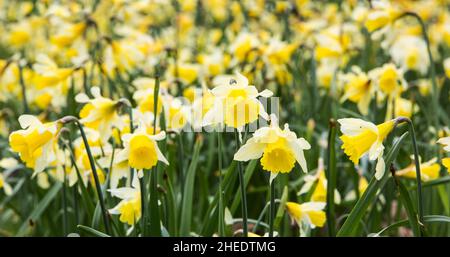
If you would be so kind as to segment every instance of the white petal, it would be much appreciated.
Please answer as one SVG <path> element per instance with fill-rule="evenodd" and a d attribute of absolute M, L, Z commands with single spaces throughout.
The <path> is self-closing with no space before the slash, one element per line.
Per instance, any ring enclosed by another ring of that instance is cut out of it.
<path fill-rule="evenodd" d="M 261 157 L 263 153 L 265 145 L 265 144 L 261 143 L 257 143 L 254 138 L 250 138 L 234 155 L 234 160 L 241 161 L 247 161 L 253 159 L 257 159 Z"/>
<path fill-rule="evenodd" d="M 24 129 L 25 129 L 33 125 L 40 124 L 42 124 L 41 123 L 38 118 L 32 115 L 24 114 L 25 115 L 21 115 L 18 119 L 20 126 Z"/>
<path fill-rule="evenodd" d="M 130 199 L 134 197 L 136 192 L 136 189 L 128 187 L 124 187 L 120 188 L 112 189 L 107 190 L 112 194 L 110 195 L 117 197 L 121 199 Z"/>
<path fill-rule="evenodd" d="M 384 147 L 382 143 L 383 142 L 376 142 L 374 143 L 369 150 L 369 160 L 373 161 L 374 160 L 378 158 L 379 158 L 379 156 L 383 154 L 384 150 Z"/>
<path fill-rule="evenodd" d="M 169 163 L 165 157 L 160 150 L 156 142 L 154 142 L 157 154 L 158 160 L 162 161 L 164 163 L 167 165 L 169 165 Z"/>
<path fill-rule="evenodd" d="M 217 97 L 226 97 L 230 89 L 230 86 L 228 85 L 219 85 L 211 90 L 212 94 Z"/>
<path fill-rule="evenodd" d="M 90 101 L 89 97 L 84 93 L 80 93 L 75 96 L 75 101 L 79 103 L 86 103 Z"/>
<path fill-rule="evenodd" d="M 99 98 L 102 97 L 100 92 L 100 88 L 95 86 L 96 87 L 93 87 L 90 89 L 91 93 L 95 98 Z"/>
<path fill-rule="evenodd" d="M 273 92 L 267 89 L 263 90 L 263 91 L 259 93 L 259 96 L 266 97 L 264 98 L 268 98 L 272 96 L 273 96 Z"/>
<path fill-rule="evenodd" d="M 360 134 L 360 133 L 366 129 L 369 129 L 378 134 L 378 130 L 375 124 L 360 119 L 354 118 L 342 118 L 344 119 L 339 119 L 338 121 L 341 126 L 341 132 L 346 135 L 353 136 Z"/>
<path fill-rule="evenodd" d="M 154 140 L 159 141 L 165 139 L 166 135 L 165 131 L 162 131 L 157 134 L 155 135 L 150 135 L 149 137 Z"/>
<path fill-rule="evenodd" d="M 306 160 L 303 151 L 305 149 L 309 149 L 310 147 L 309 143 L 305 140 L 298 139 L 290 142 L 289 143 L 293 151 L 295 158 L 301 167 L 303 172 L 306 173 L 308 172 Z M 304 148 L 305 146 L 309 148 Z"/>
<path fill-rule="evenodd" d="M 238 72 L 236 72 L 236 80 L 239 86 L 247 86 L 248 84 L 248 79 L 240 73 Z"/>
<path fill-rule="evenodd" d="M 4 182 L 3 186 L 5 194 L 8 196 L 12 194 L 12 189 L 10 185 L 8 183 Z"/>
<path fill-rule="evenodd" d="M 436 142 L 439 143 L 445 146 L 444 149 L 445 151 L 450 152 L 450 136 L 448 137 L 441 138 Z"/>
<path fill-rule="evenodd" d="M 385 164 L 384 160 L 382 156 L 380 156 L 377 161 L 376 168 L 375 178 L 378 180 L 380 180 L 383 176 L 385 172 Z"/>
<path fill-rule="evenodd" d="M 324 209 L 326 205 L 326 203 L 324 202 L 307 202 L 300 205 L 302 211 L 319 211 Z"/>
<path fill-rule="evenodd" d="M 115 156 L 114 163 L 117 164 L 122 162 L 128 160 L 129 156 L 129 148 L 127 147 L 118 152 Z"/>

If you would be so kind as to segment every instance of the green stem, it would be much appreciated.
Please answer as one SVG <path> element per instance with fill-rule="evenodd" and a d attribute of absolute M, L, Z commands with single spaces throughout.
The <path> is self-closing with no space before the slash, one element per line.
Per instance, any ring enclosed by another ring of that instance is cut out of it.
<path fill-rule="evenodd" d="M 416 139 L 415 130 L 412 122 L 410 119 L 403 117 L 399 117 L 401 118 L 397 118 L 397 123 L 406 122 L 408 125 L 411 138 L 413 147 L 414 155 L 415 168 L 416 172 L 417 190 L 418 206 L 418 210 L 419 220 L 421 228 L 421 236 L 423 235 L 424 225 L 424 219 L 423 200 L 422 189 L 421 174 L 419 158 L 418 149 Z"/>
<path fill-rule="evenodd" d="M 160 216 L 158 204 L 158 193 L 157 186 L 158 182 L 157 181 L 158 177 L 157 168 L 156 164 L 152 169 L 150 181 L 150 199 L 149 204 L 151 208 L 150 231 L 150 236 L 161 236 L 161 231 Z M 154 113 L 153 130 L 153 134 L 157 134 L 156 133 L 157 113 L 159 89 L 160 85 L 160 80 L 158 67 L 156 67 L 155 76 L 154 99 Z"/>
<path fill-rule="evenodd" d="M 64 165 L 63 170 L 64 174 L 63 187 L 62 189 L 63 193 L 63 214 L 64 212 L 63 221 L 63 226 L 64 236 L 66 236 L 68 231 L 68 219 L 67 200 L 67 192 L 66 194 L 67 186 L 67 181 L 66 174 L 65 172 L 66 168 Z"/>
<path fill-rule="evenodd" d="M 270 207 L 269 226 L 269 237 L 273 237 L 274 228 L 275 210 L 275 181 L 274 179 L 270 185 Z"/>
<path fill-rule="evenodd" d="M 22 98 L 24 109 L 24 113 L 29 113 L 29 107 L 27 101 L 26 92 L 26 88 L 23 76 L 23 67 L 18 62 L 19 72 L 19 79 L 22 92 Z"/>
<path fill-rule="evenodd" d="M 425 23 L 422 19 L 417 13 L 413 12 L 406 12 L 396 19 L 400 19 L 408 16 L 413 17 L 417 20 L 421 27 L 422 31 L 422 36 L 426 44 L 430 68 L 429 69 L 432 84 L 433 92 L 433 100 L 432 102 L 434 110 L 439 111 L 439 90 L 437 85 L 436 74 L 433 57 L 431 52 L 430 43 Z M 439 120 L 438 115 L 432 115 L 437 137 L 439 132 Z M 438 155 L 438 159 L 440 162 L 440 154 L 439 149 L 440 148 L 436 147 Z"/>
<path fill-rule="evenodd" d="M 102 216 L 105 228 L 107 234 L 110 234 L 110 231 L 108 215 L 105 205 L 102 190 L 99 179 L 96 169 L 95 161 L 91 152 L 89 144 L 82 125 L 78 120 L 75 120 L 76 124 L 77 124 L 81 134 L 82 138 L 89 160 L 94 179 L 97 193 L 102 213 Z"/>
<path fill-rule="evenodd" d="M 327 178 L 327 210 L 326 208 L 327 218 L 328 232 L 330 237 L 336 236 L 335 225 L 335 210 L 334 197 L 334 193 L 336 186 L 336 155 L 335 148 L 336 126 L 336 122 L 332 119 L 329 123 L 330 128 L 329 130 L 328 143 L 327 166 L 327 170 L 326 174 Z M 356 186 L 356 192 L 358 189 Z"/>
<path fill-rule="evenodd" d="M 225 236 L 224 212 L 223 198 L 222 177 L 222 138 L 221 131 L 217 131 L 218 143 L 218 159 L 219 179 L 219 207 L 218 220 L 219 218 L 218 224 L 218 228 L 219 236 Z"/>
<path fill-rule="evenodd" d="M 238 168 L 240 187 L 242 202 L 242 206 L 243 226 L 243 236 L 246 237 L 248 236 L 248 225 L 247 219 L 248 221 L 247 204 L 244 177 L 243 170 L 240 162 L 237 163 Z M 236 151 L 238 151 L 240 147 L 240 144 L 239 137 L 237 129 L 235 129 Z"/>

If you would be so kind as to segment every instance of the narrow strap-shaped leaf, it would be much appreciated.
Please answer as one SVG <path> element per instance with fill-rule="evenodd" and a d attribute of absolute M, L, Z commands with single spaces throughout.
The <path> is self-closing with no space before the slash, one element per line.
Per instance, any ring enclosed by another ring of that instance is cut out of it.
<path fill-rule="evenodd" d="M 202 145 L 202 140 L 198 138 L 194 146 L 194 150 L 192 160 L 190 164 L 188 169 L 184 187 L 183 196 L 182 206 L 181 210 L 180 235 L 183 236 L 188 236 L 191 230 L 192 216 L 193 195 L 195 179 L 195 174 L 197 170 L 197 166 L 199 153 Z"/>
<path fill-rule="evenodd" d="M 17 233 L 17 236 L 24 236 L 27 231 L 29 227 L 29 221 L 36 221 L 46 209 L 53 199 L 55 198 L 59 191 L 62 187 L 62 183 L 56 182 L 53 186 L 47 193 L 44 197 L 33 210 L 27 218 L 22 224 Z"/>

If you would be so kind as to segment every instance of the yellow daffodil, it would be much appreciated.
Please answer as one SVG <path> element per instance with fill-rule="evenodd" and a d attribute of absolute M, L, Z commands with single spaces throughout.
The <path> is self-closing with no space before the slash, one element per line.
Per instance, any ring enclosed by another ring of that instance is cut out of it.
<path fill-rule="evenodd" d="M 309 150 L 311 146 L 304 138 L 297 138 L 294 132 L 290 131 L 288 124 L 285 125 L 283 130 L 279 128 L 276 116 L 272 114 L 270 127 L 263 127 L 255 131 L 252 138 L 249 139 L 238 151 L 234 156 L 234 160 L 241 161 L 247 161 L 253 159 L 261 159 L 260 161 L 263 169 L 271 173 L 270 183 L 278 173 L 288 173 L 294 168 L 296 161 L 301 167 L 306 174 L 307 170 L 307 165 L 303 151 L 305 150 Z"/>
<path fill-rule="evenodd" d="M 376 170 L 375 176 L 379 181 L 385 172 L 385 163 L 383 157 L 384 150 L 383 141 L 395 127 L 396 121 L 394 120 L 390 120 L 377 126 L 377 125 L 360 119 L 350 118 L 338 119 L 339 124 L 341 125 L 340 129 L 343 134 L 340 138 L 343 142 L 342 148 L 346 154 L 355 165 L 359 164 L 359 159 L 368 152 L 369 160 L 373 160 L 377 159 Z"/>
<path fill-rule="evenodd" d="M 419 36 L 415 36 L 403 35 L 398 39 L 394 42 L 390 48 L 390 53 L 395 63 L 405 70 L 414 70 L 420 72 L 423 76 L 427 72 L 429 65 L 429 60 L 425 41 Z"/>
<path fill-rule="evenodd" d="M 366 73 L 362 72 L 360 68 L 356 66 L 352 66 L 352 72 L 347 74 L 343 74 L 339 76 L 339 80 L 343 86 L 344 94 L 341 99 L 341 103 L 347 100 L 357 103 L 358 109 L 362 114 L 367 115 L 371 99 L 373 95 L 374 89 L 373 85 L 370 79 Z"/>
<path fill-rule="evenodd" d="M 377 0 L 372 2 L 373 8 L 369 12 L 366 17 L 365 26 L 370 33 L 376 30 L 384 27 L 388 25 L 398 17 L 402 12 L 395 6 L 391 5 L 390 2 L 386 1 Z"/>
<path fill-rule="evenodd" d="M 124 144 L 124 148 L 118 154 L 114 161 L 117 164 L 127 160 L 130 167 L 140 170 L 145 169 L 150 169 L 157 164 L 158 160 L 168 165 L 169 165 L 168 161 L 161 152 L 156 142 L 164 139 L 166 135 L 164 131 L 161 132 L 155 135 L 148 134 L 144 125 L 140 125 L 132 134 L 128 134 L 122 135 L 122 140 Z"/>
<path fill-rule="evenodd" d="M 443 63 L 445 74 L 447 78 L 450 78 L 450 58 L 446 58 Z"/>
<path fill-rule="evenodd" d="M 86 103 L 79 113 L 80 118 L 81 118 L 80 122 L 84 124 L 86 127 L 98 130 L 100 133 L 102 141 L 106 141 L 112 134 L 112 128 L 115 127 L 121 129 L 124 125 L 117 112 L 119 106 L 118 102 L 102 96 L 100 92 L 100 88 L 96 87 L 91 87 L 91 94 L 95 97 L 91 100 L 85 93 L 81 93 L 76 96 L 75 100 L 80 103 Z"/>
<path fill-rule="evenodd" d="M 46 55 L 42 54 L 37 55 L 36 63 L 32 66 L 37 75 L 34 79 L 34 83 L 38 89 L 42 89 L 46 87 L 53 86 L 63 82 L 67 81 L 68 77 L 73 73 L 73 69 L 69 68 L 59 68 L 55 62 Z"/>
<path fill-rule="evenodd" d="M 120 215 L 119 220 L 123 223 L 133 226 L 138 222 L 141 217 L 141 198 L 140 187 L 138 177 L 136 173 L 134 175 L 131 187 L 125 187 L 112 189 L 108 189 L 112 196 L 113 196 L 118 198 L 122 200 L 113 208 L 109 210 L 109 213 L 116 215 Z"/>
<path fill-rule="evenodd" d="M 136 92 L 133 94 L 133 98 L 138 104 L 138 110 L 142 113 L 148 112 L 153 113 L 155 108 L 154 97 L 154 93 L 155 79 L 143 77 L 134 80 L 132 84 L 137 88 Z M 163 99 L 160 92 L 157 99 L 158 103 L 157 110 L 157 116 L 161 113 L 163 105 Z M 166 90 L 166 83 L 161 83 L 160 85 L 161 91 Z"/>
<path fill-rule="evenodd" d="M 439 177 L 440 167 L 440 166 L 437 162 L 436 164 L 437 158 L 434 158 L 424 163 L 420 163 L 421 179 L 423 181 L 427 181 L 435 179 Z M 416 178 L 416 175 L 415 164 L 412 162 L 409 166 L 396 172 L 396 175 L 414 179 Z"/>
<path fill-rule="evenodd" d="M 74 148 L 75 162 L 85 185 L 90 181 L 93 186 L 94 184 L 94 176 L 92 172 L 92 168 L 89 159 L 84 143 L 81 137 L 79 137 L 73 142 Z M 95 129 L 85 128 L 85 132 L 91 152 L 92 156 L 96 159 L 105 154 L 109 155 L 112 151 L 112 147 L 106 142 L 101 141 L 101 136 Z M 103 184 L 105 180 L 105 175 L 102 169 L 97 169 L 97 174 L 99 178 L 100 183 Z M 70 172 L 76 174 L 75 166 Z"/>
<path fill-rule="evenodd" d="M 245 125 L 257 120 L 259 116 L 267 120 L 269 118 L 267 113 L 265 112 L 264 107 L 257 99 L 258 96 L 267 97 L 272 96 L 272 92 L 267 89 L 259 93 L 255 86 L 249 85 L 247 78 L 239 73 L 234 76 L 222 76 L 216 77 L 214 82 L 217 86 L 211 90 L 216 99 L 214 105 L 211 109 L 205 116 L 204 125 L 210 125 L 218 122 L 223 123 L 230 127 L 241 129 Z"/>
<path fill-rule="evenodd" d="M 390 97 L 394 97 L 398 96 L 405 90 L 407 86 L 407 82 L 405 80 L 403 76 L 403 71 L 399 69 L 392 63 L 387 63 L 381 67 L 373 69 L 369 72 L 369 76 L 376 87 L 385 95 Z"/>
<path fill-rule="evenodd" d="M 0 171 L 0 189 L 2 189 L 6 195 L 11 195 L 13 191 L 11 185 L 6 181 L 10 173 L 10 171 L 18 166 L 18 163 L 16 159 L 12 158 L 3 158 L 0 162 L 0 167 L 4 169 L 5 170 L 2 174 Z"/>
<path fill-rule="evenodd" d="M 323 159 L 319 157 L 318 171 L 313 175 L 307 174 L 304 178 L 305 182 L 304 184 L 298 193 L 298 195 L 302 195 L 309 192 L 312 188 L 314 190 L 311 196 L 311 201 L 316 202 L 326 202 L 327 200 L 326 195 L 327 197 L 327 180 L 325 176 L 324 166 L 323 163 Z M 340 203 L 340 195 L 337 189 L 335 189 L 334 200 L 336 204 Z M 313 188 L 314 184 L 316 186 Z"/>
<path fill-rule="evenodd" d="M 443 137 L 438 140 L 437 143 L 444 145 L 444 149 L 446 152 L 450 152 L 450 137 Z M 447 157 L 442 159 L 442 164 L 447 168 L 449 173 L 450 173 L 450 157 Z"/>
<path fill-rule="evenodd" d="M 323 210 L 327 204 L 323 202 L 308 202 L 300 204 L 293 202 L 287 202 L 286 207 L 287 211 L 293 220 L 295 220 L 300 228 L 304 224 L 312 228 L 319 227 L 323 227 L 325 223 L 326 219 L 326 215 Z"/>
<path fill-rule="evenodd" d="M 26 166 L 33 169 L 35 175 L 43 170 L 56 160 L 56 150 L 57 146 L 55 138 L 59 128 L 58 124 L 54 122 L 44 124 L 37 118 L 31 115 L 21 115 L 19 118 L 19 123 L 23 130 L 14 131 L 9 137 L 9 143 L 12 150 L 13 151 L 19 154 L 20 158 L 25 162 Z"/>
<path fill-rule="evenodd" d="M 167 95 L 164 102 L 165 106 L 164 107 L 165 112 L 167 129 L 179 132 L 180 130 L 184 128 L 191 119 L 190 111 L 190 107 L 187 103 L 183 103 L 181 99 L 172 97 Z"/>

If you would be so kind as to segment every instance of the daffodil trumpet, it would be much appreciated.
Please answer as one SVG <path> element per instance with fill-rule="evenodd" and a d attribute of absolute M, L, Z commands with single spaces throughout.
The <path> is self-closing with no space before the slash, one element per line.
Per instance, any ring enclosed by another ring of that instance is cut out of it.
<path fill-rule="evenodd" d="M 80 132 L 88 157 L 94 179 L 99 202 L 101 207 L 102 215 L 106 233 L 109 234 L 111 232 L 109 224 L 109 216 L 106 209 L 103 196 L 102 189 L 96 168 L 96 165 L 92 154 L 90 148 L 83 126 L 77 118 L 73 116 L 65 116 L 58 121 L 63 124 L 67 124 L 72 122 L 76 123 Z"/>

